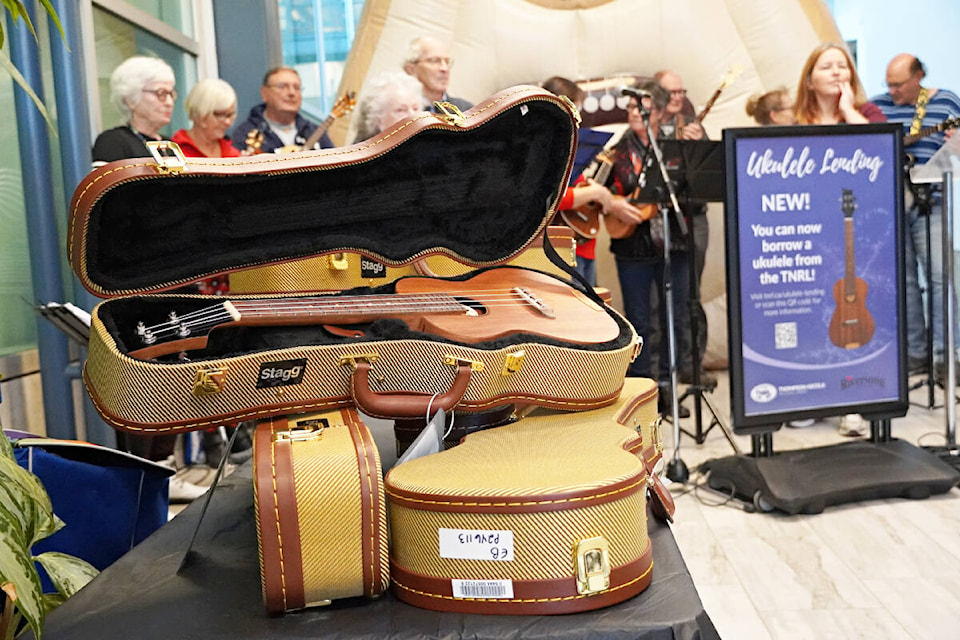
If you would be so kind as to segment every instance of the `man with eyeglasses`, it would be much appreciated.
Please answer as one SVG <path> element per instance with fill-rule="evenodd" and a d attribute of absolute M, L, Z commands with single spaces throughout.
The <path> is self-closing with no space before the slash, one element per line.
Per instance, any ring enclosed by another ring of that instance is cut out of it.
<path fill-rule="evenodd" d="M 248 153 L 263 153 L 299 150 L 318 126 L 300 115 L 302 100 L 301 80 L 297 71 L 289 67 L 280 66 L 271 69 L 266 73 L 260 91 L 264 102 L 251 108 L 248 118 L 234 128 L 231 137 L 233 146 Z M 325 133 L 318 142 L 319 148 L 327 148 L 335 146 Z"/>
<path fill-rule="evenodd" d="M 672 70 L 660 70 L 654 76 L 654 80 L 669 93 L 669 100 L 666 106 L 663 120 L 660 124 L 660 139 L 704 140 L 708 138 L 702 126 L 697 120 L 692 105 L 687 99 L 687 91 L 680 76 Z M 693 382 L 694 357 L 699 367 L 705 354 L 707 342 L 707 319 L 700 300 L 700 289 L 690 292 L 691 300 L 696 300 L 693 319 L 690 315 L 684 315 L 686 323 L 676 328 L 685 336 L 691 336 L 690 321 L 697 321 L 698 343 L 695 351 L 692 344 L 687 352 L 678 354 L 679 378 L 682 383 L 689 384 Z M 709 239 L 709 226 L 706 214 L 707 210 L 706 204 L 701 202 L 685 202 L 682 208 L 683 213 L 690 222 L 693 234 L 694 249 L 692 267 L 696 270 L 698 287 L 702 279 Z M 718 384 L 715 376 L 702 371 L 700 378 L 700 385 L 710 388 Z M 656 311 L 657 303 L 652 307 Z"/>
<path fill-rule="evenodd" d="M 437 112 L 434 102 L 447 102 L 452 104 L 462 111 L 472 108 L 473 104 L 463 99 L 449 96 L 447 90 L 450 78 L 450 72 L 453 62 L 446 44 L 435 37 L 423 36 L 415 39 L 410 43 L 408 54 L 403 67 L 406 73 L 415 77 L 419 80 L 423 88 L 424 109 L 428 111 Z"/>
<path fill-rule="evenodd" d="M 927 338 L 918 271 L 930 267 L 931 281 L 926 293 L 933 296 L 933 313 L 930 323 L 934 360 L 942 366 L 944 359 L 943 312 L 942 209 L 942 191 L 939 184 L 925 190 L 925 185 L 911 185 L 905 207 L 908 234 L 905 241 L 908 356 L 908 370 L 912 373 L 927 371 Z M 921 86 L 926 73 L 924 66 L 916 56 L 903 52 L 891 59 L 886 71 L 887 92 L 870 99 L 881 109 L 888 121 L 902 123 L 905 136 L 916 136 L 922 129 L 943 123 L 948 119 L 960 116 L 960 96 L 947 89 Z M 917 165 L 925 164 L 943 145 L 953 129 L 924 136 L 904 146 L 904 152 L 913 158 Z M 927 255 L 927 224 L 929 220 L 931 253 Z"/>

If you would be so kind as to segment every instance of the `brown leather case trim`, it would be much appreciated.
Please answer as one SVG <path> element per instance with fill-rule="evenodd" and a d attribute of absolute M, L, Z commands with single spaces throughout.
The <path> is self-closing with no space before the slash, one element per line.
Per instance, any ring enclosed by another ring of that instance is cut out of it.
<path fill-rule="evenodd" d="M 373 597 L 381 593 L 383 587 L 379 573 L 380 561 L 386 551 L 380 547 L 380 513 L 384 508 L 381 491 L 382 480 L 380 467 L 377 463 L 375 454 L 376 448 L 371 435 L 361 421 L 355 409 L 341 409 L 341 417 L 349 430 L 357 452 L 361 509 L 363 514 L 361 535 L 362 547 L 363 591 L 367 597 Z"/>
<path fill-rule="evenodd" d="M 397 598 L 414 606 L 439 611 L 488 614 L 522 614 L 533 615 L 573 613 L 601 608 L 621 602 L 641 592 L 649 586 L 652 576 L 652 549 L 649 545 L 644 554 L 635 561 L 612 569 L 610 579 L 611 588 L 598 594 L 590 595 L 577 594 L 575 577 L 549 580 L 523 580 L 513 581 L 514 599 L 493 599 L 453 598 L 451 579 L 425 576 L 407 570 L 391 562 L 391 573 L 394 593 Z"/>
<path fill-rule="evenodd" d="M 654 386 L 646 393 L 636 395 L 626 404 L 616 416 L 615 419 L 618 423 L 625 426 L 629 426 L 630 419 L 633 413 L 643 405 L 650 401 L 658 395 L 658 388 Z"/>
<path fill-rule="evenodd" d="M 518 513 L 553 512 L 581 508 L 620 500 L 639 491 L 645 491 L 647 484 L 647 473 L 641 470 L 637 475 L 604 487 L 599 491 L 595 489 L 575 493 L 526 495 L 520 496 L 482 496 L 427 494 L 397 489 L 387 484 L 386 491 L 391 501 L 399 505 L 414 509 L 437 512 L 472 513 Z"/>
<path fill-rule="evenodd" d="M 262 570 L 263 588 L 266 608 L 269 613 L 276 613 L 303 608 L 305 603 L 297 506 L 290 441 L 276 442 L 273 436 L 275 430 L 287 428 L 287 418 L 278 418 L 257 429 L 255 437 L 257 441 L 257 476 L 263 565 Z"/>

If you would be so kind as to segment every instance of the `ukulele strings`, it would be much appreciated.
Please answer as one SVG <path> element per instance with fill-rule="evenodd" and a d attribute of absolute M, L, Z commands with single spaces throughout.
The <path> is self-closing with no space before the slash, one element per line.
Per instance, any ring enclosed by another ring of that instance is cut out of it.
<path fill-rule="evenodd" d="M 508 307 L 518 304 L 534 306 L 533 302 L 517 290 L 492 289 L 488 290 L 473 290 L 461 292 L 434 292 L 342 297 L 332 297 L 328 300 L 315 297 L 298 299 L 254 300 L 235 300 L 230 302 L 241 312 L 241 317 L 258 317 L 290 314 L 295 315 L 317 313 L 339 314 L 368 313 L 378 303 L 386 313 L 430 312 L 432 306 L 442 310 L 465 309 L 473 308 L 468 303 L 457 300 L 455 296 L 460 295 L 469 301 L 473 300 L 472 296 L 483 296 L 483 300 L 476 300 L 477 304 L 485 308 Z M 158 335 L 184 327 L 188 328 L 213 324 L 232 318 L 224 303 L 213 305 L 146 328 L 148 332 Z M 536 299 L 536 292 L 527 292 Z"/>

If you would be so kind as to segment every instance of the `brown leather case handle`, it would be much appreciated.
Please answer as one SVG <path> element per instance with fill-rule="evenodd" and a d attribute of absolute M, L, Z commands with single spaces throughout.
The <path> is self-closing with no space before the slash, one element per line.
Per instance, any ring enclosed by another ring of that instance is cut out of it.
<path fill-rule="evenodd" d="M 370 363 L 364 360 L 357 360 L 351 376 L 351 395 L 358 409 L 369 416 L 388 419 L 424 417 L 428 409 L 434 411 L 441 408 L 448 412 L 461 401 L 469 384 L 472 369 L 470 363 L 458 362 L 456 376 L 449 390 L 435 396 L 414 392 L 405 391 L 377 392 L 371 389 L 369 382 Z"/>

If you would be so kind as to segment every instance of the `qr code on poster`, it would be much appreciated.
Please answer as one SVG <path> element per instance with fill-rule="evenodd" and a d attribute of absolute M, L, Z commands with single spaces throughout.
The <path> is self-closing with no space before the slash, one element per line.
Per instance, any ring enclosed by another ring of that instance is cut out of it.
<path fill-rule="evenodd" d="M 797 347 L 797 322 L 775 323 L 775 349 L 789 349 Z"/>

